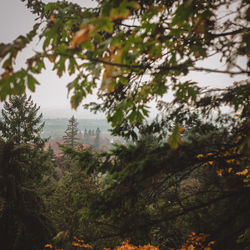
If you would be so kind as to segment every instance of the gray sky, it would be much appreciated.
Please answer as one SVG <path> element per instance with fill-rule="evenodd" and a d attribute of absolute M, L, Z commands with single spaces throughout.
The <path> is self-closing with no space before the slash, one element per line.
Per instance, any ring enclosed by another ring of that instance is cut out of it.
<path fill-rule="evenodd" d="M 69 117 L 73 114 L 78 118 L 104 118 L 105 116 L 101 114 L 96 116 L 93 114 L 85 110 L 80 106 L 77 111 L 73 111 L 70 106 L 70 102 L 67 98 L 67 92 L 66 85 L 75 77 L 70 77 L 66 75 L 60 79 L 52 69 L 52 65 L 48 62 L 46 65 L 46 69 L 39 75 L 35 76 L 41 84 L 32 95 L 35 102 L 41 107 L 41 111 L 43 112 L 45 117 Z M 29 12 L 24 3 L 19 0 L 1 0 L 0 9 L 0 43 L 2 42 L 7 43 L 13 41 L 17 36 L 28 33 L 32 28 L 35 22 L 35 16 Z M 227 75 L 200 72 L 198 73 L 190 73 L 186 78 L 198 82 L 203 86 L 207 86 L 221 88 L 230 85 L 235 81 L 246 79 L 246 76 L 237 76 L 233 78 Z M 17 67 L 24 67 L 25 58 L 32 54 L 32 50 L 36 49 L 37 42 L 35 42 L 25 49 L 17 59 Z M 198 65 L 208 68 L 208 67 L 220 69 L 223 69 L 223 64 L 219 64 L 219 57 L 213 57 Z M 73 0 L 71 1 L 86 6 L 94 7 L 94 1 L 88 0 Z M 88 97 L 84 103 L 95 100 L 95 97 Z M 244 65 L 246 61 L 243 57 L 240 61 L 240 64 Z M 53 1 L 47 0 L 46 2 L 51 2 Z M 164 99 L 168 98 L 167 94 Z"/>
<path fill-rule="evenodd" d="M 95 115 L 84 109 L 80 106 L 76 112 L 70 107 L 70 101 L 67 97 L 67 91 L 66 86 L 74 77 L 70 77 L 66 75 L 60 79 L 52 70 L 52 66 L 48 61 L 46 64 L 46 69 L 39 75 L 35 75 L 36 79 L 42 84 L 37 87 L 35 93 L 32 93 L 33 100 L 41 107 L 41 111 L 43 112 L 45 117 L 69 117 L 74 114 L 78 118 L 105 118 L 104 114 Z M 25 3 L 18 0 L 1 0 L 0 11 L 0 42 L 7 43 L 11 42 L 20 35 L 28 33 L 34 25 L 36 16 L 34 15 L 26 8 Z M 22 53 L 16 58 L 17 67 L 24 67 L 27 56 L 32 55 L 32 50 L 36 50 L 37 41 L 36 41 L 22 51 Z M 86 6 L 94 7 L 95 3 L 90 0 L 73 0 L 71 1 Z M 97 100 L 93 97 L 89 97 L 85 102 Z M 46 2 L 53 2 L 51 1 L 43 1 Z"/>

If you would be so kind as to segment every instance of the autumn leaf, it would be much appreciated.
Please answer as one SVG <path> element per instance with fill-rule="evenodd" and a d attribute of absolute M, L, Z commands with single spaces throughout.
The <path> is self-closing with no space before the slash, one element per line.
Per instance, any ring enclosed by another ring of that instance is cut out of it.
<path fill-rule="evenodd" d="M 183 144 L 181 140 L 180 132 L 180 128 L 182 132 L 182 128 L 177 125 L 177 127 L 176 125 L 172 134 L 171 134 L 168 140 L 168 142 L 171 147 L 171 148 L 176 149 L 178 148 L 178 146 Z"/>
<path fill-rule="evenodd" d="M 123 10 L 115 9 L 113 8 L 112 10 L 111 8 L 110 17 L 112 20 L 123 19 L 128 19 L 126 18 L 130 15 L 130 11 L 127 9 L 121 9 Z"/>
<path fill-rule="evenodd" d="M 55 22 L 56 20 L 56 19 L 53 14 L 52 16 L 51 14 L 50 19 L 51 21 Z"/>
<path fill-rule="evenodd" d="M 248 169 L 244 169 L 243 171 L 237 172 L 236 171 L 236 175 L 239 175 L 246 176 L 248 173 L 249 172 Z"/>
<path fill-rule="evenodd" d="M 216 171 L 218 176 L 222 176 L 223 174 L 223 169 L 220 169 Z"/>
<path fill-rule="evenodd" d="M 90 40 L 91 36 L 90 38 L 90 32 L 94 30 L 94 25 L 90 25 L 92 24 L 89 25 L 84 27 L 75 33 L 71 42 L 70 43 L 69 47 L 67 48 L 72 49 L 73 49 L 80 45 L 82 43 L 86 41 Z"/>
<path fill-rule="evenodd" d="M 0 76 L 3 78 L 7 77 L 13 74 L 13 69 L 14 68 L 10 67 L 9 68 L 5 70 L 3 74 Z"/>
<path fill-rule="evenodd" d="M 185 132 L 185 128 L 182 126 L 180 126 L 179 129 L 179 133 L 182 134 Z"/>
<path fill-rule="evenodd" d="M 195 249 L 193 245 L 192 244 L 188 246 L 187 250 L 194 250 Z"/>
<path fill-rule="evenodd" d="M 204 155 L 202 154 L 198 154 L 196 157 L 199 159 L 204 157 Z"/>
<path fill-rule="evenodd" d="M 48 58 L 51 63 L 54 63 L 56 58 L 56 56 L 54 55 L 49 55 Z"/>
<path fill-rule="evenodd" d="M 43 246 L 46 248 L 52 248 L 54 247 L 50 244 L 47 244 Z"/>
<path fill-rule="evenodd" d="M 196 34 L 201 34 L 205 33 L 207 27 L 206 26 L 206 21 L 203 19 L 199 18 L 195 27 L 194 32 Z"/>

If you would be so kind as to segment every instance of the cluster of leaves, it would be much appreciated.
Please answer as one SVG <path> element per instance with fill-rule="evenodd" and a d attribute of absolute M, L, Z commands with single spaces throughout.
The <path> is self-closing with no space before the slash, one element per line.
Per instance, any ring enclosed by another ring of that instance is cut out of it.
<path fill-rule="evenodd" d="M 215 242 L 213 241 L 211 241 L 206 244 L 206 242 L 208 235 L 206 235 L 202 233 L 198 234 L 198 235 L 194 232 L 192 232 L 189 236 L 184 245 L 182 246 L 180 250 L 190 250 L 199 249 L 210 250 L 213 248 L 210 246 L 214 245 Z"/>
<path fill-rule="evenodd" d="M 26 85 L 32 90 L 37 82 L 32 74 L 40 73 L 45 66 L 45 58 L 54 65 L 54 69 L 60 77 L 67 71 L 70 75 L 77 74 L 75 80 L 68 84 L 68 90 L 73 92 L 71 103 L 73 108 L 77 108 L 86 94 L 91 94 L 94 88 L 98 87 L 98 95 L 102 103 L 98 104 L 93 103 L 88 106 L 92 109 L 106 112 L 108 120 L 115 126 L 119 125 L 126 119 L 131 126 L 140 123 L 148 114 L 148 102 L 162 96 L 171 88 L 178 101 L 196 101 L 202 91 L 195 82 L 181 80 L 181 76 L 186 75 L 191 71 L 204 71 L 231 74 L 250 74 L 246 66 L 242 67 L 236 64 L 239 56 L 249 56 L 249 9 L 246 0 L 239 0 L 232 4 L 229 0 L 208 1 L 136 1 L 124 0 L 119 2 L 98 0 L 96 8 L 82 8 L 76 4 L 65 2 L 56 2 L 45 4 L 40 1 L 27 0 L 27 5 L 33 12 L 39 15 L 40 21 L 27 36 L 19 38 L 11 44 L 1 44 L 1 59 L 5 60 L 2 67 L 6 70 L 1 79 L 1 99 L 5 99 L 9 95 L 17 93 L 23 93 Z M 16 55 L 36 34 L 40 23 L 44 23 L 38 33 L 42 46 L 42 51 L 27 59 L 27 69 L 16 72 L 13 71 L 13 66 Z M 196 62 L 205 59 L 214 54 L 219 54 L 222 60 L 226 61 L 227 69 L 221 70 L 197 67 Z M 229 104 L 239 105 L 242 99 L 238 98 L 234 101 L 230 100 Z M 225 16 L 220 15 L 220 9 L 226 10 Z M 234 71 L 232 67 L 236 67 L 238 71 Z M 232 10 L 236 5 L 237 11 Z"/>
<path fill-rule="evenodd" d="M 131 244 L 130 245 L 128 241 L 126 242 L 122 242 L 121 246 L 118 246 L 113 249 L 116 250 L 159 250 L 159 248 L 157 247 L 152 246 L 149 244 L 142 246 L 137 247 Z M 78 247 L 80 248 L 93 249 L 93 247 L 91 245 L 87 244 L 85 244 L 83 240 L 77 239 L 79 238 L 74 237 L 74 240 L 76 240 L 72 242 L 72 246 Z M 53 249 L 53 245 L 51 244 L 47 244 L 43 247 Z M 104 250 L 110 250 L 110 248 L 104 248 Z"/>

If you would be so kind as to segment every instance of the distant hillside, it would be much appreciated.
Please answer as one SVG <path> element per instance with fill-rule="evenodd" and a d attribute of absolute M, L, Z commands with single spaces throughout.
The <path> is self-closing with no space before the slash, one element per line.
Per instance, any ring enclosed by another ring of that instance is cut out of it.
<path fill-rule="evenodd" d="M 44 130 L 42 134 L 43 137 L 50 137 L 52 138 L 59 137 L 63 136 L 68 124 L 68 119 L 64 118 L 58 118 L 56 119 L 42 119 L 45 123 Z M 108 129 L 112 128 L 110 126 L 105 119 L 77 119 L 78 125 L 78 129 L 82 131 L 82 134 L 86 128 L 88 131 L 89 129 L 94 130 L 96 130 L 99 126 L 99 130 L 100 128 L 102 134 L 108 134 Z"/>

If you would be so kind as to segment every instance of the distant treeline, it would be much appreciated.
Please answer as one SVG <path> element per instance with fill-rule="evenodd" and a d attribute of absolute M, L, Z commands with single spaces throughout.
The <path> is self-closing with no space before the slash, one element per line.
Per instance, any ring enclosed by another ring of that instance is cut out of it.
<path fill-rule="evenodd" d="M 56 119 L 44 119 L 42 120 L 46 123 L 45 124 L 43 132 L 43 137 L 49 137 L 53 138 L 61 136 L 63 136 L 66 128 L 67 127 L 68 119 L 66 118 L 58 118 Z M 110 128 L 110 126 L 105 119 L 77 119 L 78 125 L 79 130 L 83 133 L 85 129 L 90 130 L 95 130 L 98 126 L 102 132 L 103 133 L 107 132 Z"/>

